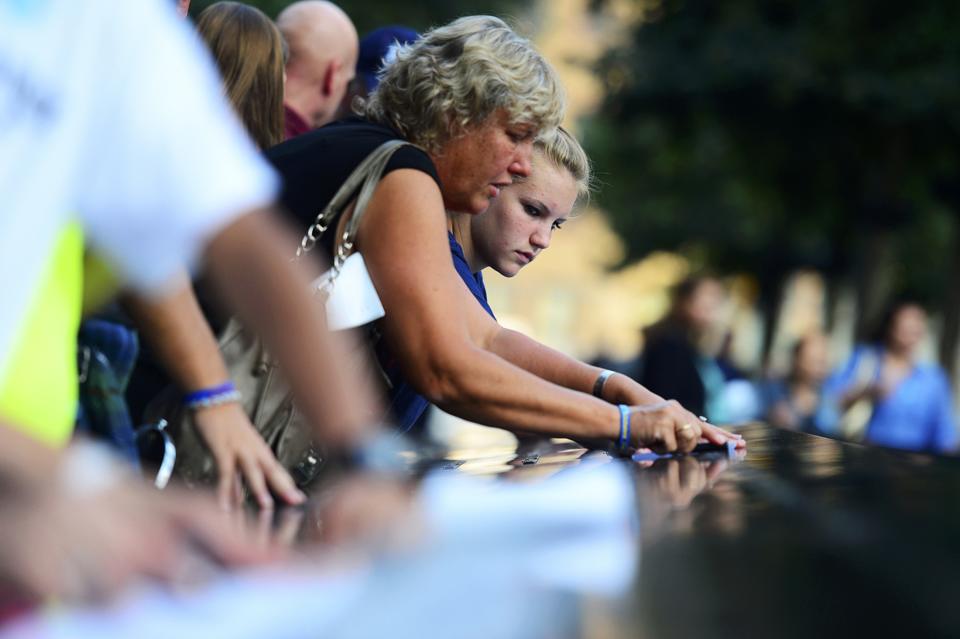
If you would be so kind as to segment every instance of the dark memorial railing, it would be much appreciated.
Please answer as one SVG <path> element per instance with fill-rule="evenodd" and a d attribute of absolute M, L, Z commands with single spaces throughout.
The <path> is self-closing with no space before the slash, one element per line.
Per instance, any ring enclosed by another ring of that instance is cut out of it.
<path fill-rule="evenodd" d="M 701 637 L 767 637 L 960 636 L 960 460 L 869 447 L 755 425 L 740 429 L 750 444 L 743 460 L 697 459 L 659 460 L 652 467 L 636 469 L 641 530 L 639 566 L 635 588 L 620 612 L 619 634 L 663 639 Z"/>

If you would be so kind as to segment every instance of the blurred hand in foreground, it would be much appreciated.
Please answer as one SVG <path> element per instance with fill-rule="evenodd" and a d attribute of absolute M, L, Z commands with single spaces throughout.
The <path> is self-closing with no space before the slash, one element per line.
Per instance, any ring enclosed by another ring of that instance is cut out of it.
<path fill-rule="evenodd" d="M 18 487 L 2 496 L 4 515 L 0 522 L 0 577 L 15 593 L 38 600 L 53 598 L 66 602 L 102 602 L 142 579 L 174 584 L 188 582 L 204 575 L 196 570 L 203 566 L 246 566 L 280 558 L 277 548 L 255 544 L 250 535 L 236 529 L 211 499 L 197 494 L 183 494 L 176 491 L 158 492 L 121 472 L 107 481 L 77 482 L 66 472 L 65 477 L 51 476 L 47 482 Z M 64 465 L 69 465 L 71 453 L 67 454 Z"/>

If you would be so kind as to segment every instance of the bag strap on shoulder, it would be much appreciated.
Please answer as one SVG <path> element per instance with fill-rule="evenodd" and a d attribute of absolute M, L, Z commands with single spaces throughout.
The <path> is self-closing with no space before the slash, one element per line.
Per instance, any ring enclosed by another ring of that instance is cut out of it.
<path fill-rule="evenodd" d="M 376 187 L 388 162 L 396 151 L 403 146 L 415 146 L 406 141 L 395 139 L 383 143 L 369 154 L 354 170 L 344 182 L 330 201 L 318 215 L 301 240 L 294 259 L 311 250 L 340 213 L 348 207 L 354 193 L 361 188 L 352 217 L 346 226 L 337 248 L 334 260 L 334 268 L 338 269 L 352 249 L 357 229 L 364 210 Z"/>

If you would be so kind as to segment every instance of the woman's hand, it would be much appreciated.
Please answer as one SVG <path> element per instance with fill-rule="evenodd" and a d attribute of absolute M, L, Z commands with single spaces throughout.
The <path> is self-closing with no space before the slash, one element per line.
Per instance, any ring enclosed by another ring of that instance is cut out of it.
<path fill-rule="evenodd" d="M 271 491 L 281 498 L 286 504 L 295 505 L 303 503 L 306 497 L 296 486 L 292 478 L 276 459 L 272 452 L 238 404 L 231 403 L 202 409 L 193 414 L 197 429 L 213 455 L 218 471 L 217 500 L 223 509 L 230 509 L 241 504 L 244 497 L 240 482 L 245 483 L 262 509 L 272 508 L 274 504 Z"/>
<path fill-rule="evenodd" d="M 746 442 L 741 436 L 707 423 L 683 407 L 675 399 L 647 405 L 631 407 L 631 434 L 634 445 L 639 448 L 649 448 L 658 453 L 690 452 L 702 439 L 713 444 L 722 445 L 730 441 L 735 442 L 737 448 L 745 448 Z"/>
<path fill-rule="evenodd" d="M 723 445 L 730 441 L 734 442 L 736 449 L 746 449 L 746 441 L 742 435 L 732 432 L 720 427 L 710 424 L 706 422 L 702 422 L 701 435 L 704 440 L 714 444 Z"/>
<path fill-rule="evenodd" d="M 631 437 L 635 446 L 649 448 L 658 454 L 678 452 L 686 453 L 691 451 L 699 441 L 705 424 L 674 400 L 670 400 L 644 406 L 632 406 L 630 415 Z"/>
<path fill-rule="evenodd" d="M 640 407 L 659 409 L 668 402 L 631 378 L 622 374 L 614 374 L 607 379 L 603 389 L 603 398 L 613 403 L 630 405 L 636 409 Z M 746 446 L 745 440 L 739 435 L 705 422 L 674 401 L 675 407 L 684 414 L 678 416 L 682 424 L 695 422 L 700 424 L 702 438 L 711 443 L 721 445 L 729 441 L 733 441 L 738 449 Z"/>

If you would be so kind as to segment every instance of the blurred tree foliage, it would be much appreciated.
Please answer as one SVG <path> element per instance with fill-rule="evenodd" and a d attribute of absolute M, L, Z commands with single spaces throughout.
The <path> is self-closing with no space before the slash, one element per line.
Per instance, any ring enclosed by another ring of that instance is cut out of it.
<path fill-rule="evenodd" d="M 361 36 L 375 28 L 390 24 L 402 24 L 421 31 L 433 26 L 441 25 L 463 15 L 484 14 L 491 14 L 509 18 L 513 17 L 522 18 L 528 4 L 519 0 L 422 0 L 415 2 L 400 2 L 385 0 L 335 0 L 335 4 L 339 6 L 351 17 Z M 257 6 L 272 18 L 276 18 L 280 11 L 288 5 L 292 4 L 292 0 L 242 0 L 247 4 Z M 214 3 L 214 0 L 193 0 L 190 13 L 195 16 L 207 6 Z"/>
<path fill-rule="evenodd" d="M 834 282 L 847 276 L 857 283 L 863 308 L 872 313 L 893 290 L 910 290 L 930 300 L 944 300 L 955 276 L 957 183 L 960 158 L 960 40 L 953 31 L 960 22 L 960 4 L 951 0 L 904 2 L 897 0 L 723 0 L 647 0 L 629 41 L 606 56 L 598 67 L 608 93 L 602 110 L 586 127 L 586 141 L 605 184 L 600 196 L 635 258 L 655 248 L 681 248 L 716 268 L 757 273 L 766 309 L 773 310 L 783 276 L 795 267 L 810 266 L 826 272 Z"/>

